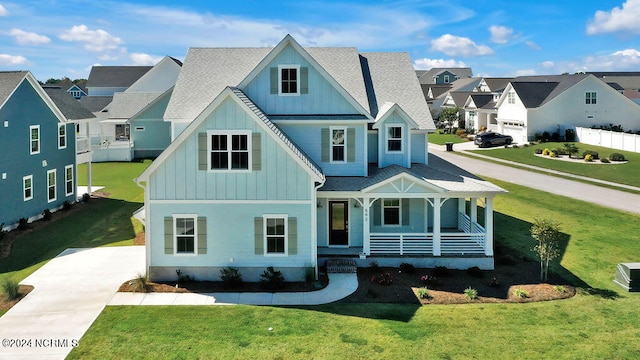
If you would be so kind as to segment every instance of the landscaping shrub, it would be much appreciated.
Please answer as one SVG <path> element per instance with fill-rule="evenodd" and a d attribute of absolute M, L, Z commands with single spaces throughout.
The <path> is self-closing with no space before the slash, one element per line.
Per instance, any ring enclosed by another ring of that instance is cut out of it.
<path fill-rule="evenodd" d="M 479 267 L 475 266 L 473 267 L 471 267 L 466 270 L 467 274 L 468 275 L 475 278 L 482 278 L 483 276 L 482 270 Z"/>
<path fill-rule="evenodd" d="M 414 274 L 415 272 L 415 266 L 409 263 L 401 263 L 399 266 L 400 270 L 404 273 L 409 274 Z"/>
<path fill-rule="evenodd" d="M 393 281 L 391 276 L 390 273 L 386 272 L 387 273 L 383 273 L 377 274 L 371 277 L 371 282 L 374 283 L 381 285 L 387 286 L 391 285 Z"/>
<path fill-rule="evenodd" d="M 503 265 L 507 265 L 509 266 L 514 265 L 516 264 L 516 260 L 510 255 L 506 254 L 508 255 L 498 257 L 497 260 L 498 264 Z"/>
<path fill-rule="evenodd" d="M 61 208 L 65 211 L 67 211 L 71 209 L 73 204 L 73 203 L 69 201 L 65 201 L 63 204 L 63 208 Z"/>
<path fill-rule="evenodd" d="M 445 266 L 436 266 L 433 272 L 435 276 L 440 277 L 445 277 L 450 276 L 450 273 L 447 267 Z"/>
<path fill-rule="evenodd" d="M 599 160 L 603 163 L 610 163 L 609 159 L 607 158 L 602 158 Z"/>
<path fill-rule="evenodd" d="M 547 148 L 546 148 L 542 151 L 542 155 L 547 156 L 552 152 Z"/>
<path fill-rule="evenodd" d="M 538 133 L 535 133 L 534 136 L 534 140 L 537 142 L 539 142 L 543 140 L 542 134 Z"/>
<path fill-rule="evenodd" d="M 498 279 L 495 277 L 493 277 L 490 282 L 489 286 L 493 288 L 496 288 L 500 286 Z"/>
<path fill-rule="evenodd" d="M 574 130 L 572 129 L 566 129 L 565 132 L 565 140 L 568 141 L 572 142 L 576 140 L 575 139 L 576 135 Z"/>
<path fill-rule="evenodd" d="M 529 297 L 529 293 L 525 290 L 517 288 L 513 291 L 514 296 L 515 296 L 519 298 L 527 298 Z"/>
<path fill-rule="evenodd" d="M 312 266 L 307 266 L 305 269 L 305 282 L 310 283 L 314 282 L 315 280 L 315 268 Z"/>
<path fill-rule="evenodd" d="M 52 214 L 50 210 L 49 209 L 45 209 L 42 214 L 43 216 L 43 220 L 47 221 L 51 219 L 52 218 Z"/>
<path fill-rule="evenodd" d="M 610 161 L 625 161 L 625 158 L 623 154 L 619 153 L 614 153 L 610 154 L 609 157 L 608 157 Z"/>
<path fill-rule="evenodd" d="M 430 299 L 431 297 L 427 287 L 422 287 L 418 289 L 418 295 L 420 299 Z"/>
<path fill-rule="evenodd" d="M 569 155 L 569 153 L 564 147 L 560 147 L 553 150 L 557 155 Z"/>
<path fill-rule="evenodd" d="M 564 287 L 566 286 L 559 285 L 555 285 L 554 288 L 555 291 L 563 293 L 567 292 L 566 288 Z"/>
<path fill-rule="evenodd" d="M 456 136 L 461 137 L 465 137 L 466 135 L 466 133 L 465 129 L 458 129 L 455 134 Z"/>
<path fill-rule="evenodd" d="M 557 131 L 552 133 L 551 137 L 554 142 L 558 142 L 560 140 L 560 136 L 559 131 L 558 133 Z"/>
<path fill-rule="evenodd" d="M 516 149 L 520 147 L 516 144 L 513 144 L 511 147 Z M 509 145 L 505 145 L 505 148 L 509 147 L 507 146 Z"/>
<path fill-rule="evenodd" d="M 543 154 L 543 149 L 537 148 L 534 151 L 534 153 L 539 155 Z"/>
<path fill-rule="evenodd" d="M 147 277 L 145 274 L 139 273 L 136 278 L 132 281 L 132 288 L 133 292 L 142 292 L 144 293 L 149 292 L 150 288 Z"/>
<path fill-rule="evenodd" d="M 585 154 L 584 161 L 587 162 L 592 162 L 593 160 L 593 159 L 592 155 L 588 154 L 586 156 Z"/>
<path fill-rule="evenodd" d="M 469 300 L 474 300 L 478 298 L 478 293 L 477 289 L 476 289 L 469 287 L 465 289 L 463 293 L 466 299 L 467 298 Z"/>
<path fill-rule="evenodd" d="M 232 288 L 238 287 L 243 281 L 242 276 L 240 272 L 237 268 L 228 267 L 220 269 L 221 277 L 225 287 Z"/>
<path fill-rule="evenodd" d="M 371 262 L 369 266 L 369 270 L 372 272 L 376 272 L 380 271 L 380 267 L 377 262 L 373 261 L 374 262 Z"/>
<path fill-rule="evenodd" d="M 2 243 L 2 242 L 7 233 L 7 231 L 3 229 L 4 227 L 4 223 L 0 223 L 0 248 Z"/>
<path fill-rule="evenodd" d="M 19 284 L 16 280 L 6 277 L 2 282 L 1 288 L 3 296 L 6 301 L 11 301 L 17 299 L 19 295 Z"/>
<path fill-rule="evenodd" d="M 558 157 L 558 154 L 556 152 L 552 151 L 550 152 L 549 153 L 549 157 L 556 158 Z"/>
<path fill-rule="evenodd" d="M 180 269 L 176 269 L 176 274 L 178 278 L 178 282 L 181 283 L 185 283 L 194 281 L 194 277 L 190 276 L 192 275 L 183 274 L 181 270 Z"/>
<path fill-rule="evenodd" d="M 597 151 L 589 150 L 585 150 L 582 154 L 582 158 L 585 158 L 587 154 L 592 156 L 592 159 L 596 160 L 599 159 L 599 154 Z"/>
<path fill-rule="evenodd" d="M 549 132 L 548 131 L 544 131 L 542 135 L 541 141 L 542 140 L 544 142 L 549 142 L 551 138 L 551 136 Z"/>
<path fill-rule="evenodd" d="M 285 281 L 284 277 L 280 271 L 276 271 L 271 265 L 259 276 L 261 277 L 260 282 L 264 288 L 272 290 L 281 289 Z"/>
<path fill-rule="evenodd" d="M 23 231 L 28 229 L 28 219 L 26 218 L 20 218 L 18 224 L 18 230 L 19 230 Z"/>
<path fill-rule="evenodd" d="M 89 202 L 91 198 L 90 194 L 85 193 L 84 195 L 83 193 L 82 200 L 84 202 Z"/>

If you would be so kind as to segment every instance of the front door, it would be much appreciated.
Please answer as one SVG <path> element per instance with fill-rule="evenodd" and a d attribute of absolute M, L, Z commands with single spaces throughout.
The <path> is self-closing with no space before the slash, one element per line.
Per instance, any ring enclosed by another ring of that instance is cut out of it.
<path fill-rule="evenodd" d="M 348 246 L 348 201 L 329 201 L 329 246 Z"/>

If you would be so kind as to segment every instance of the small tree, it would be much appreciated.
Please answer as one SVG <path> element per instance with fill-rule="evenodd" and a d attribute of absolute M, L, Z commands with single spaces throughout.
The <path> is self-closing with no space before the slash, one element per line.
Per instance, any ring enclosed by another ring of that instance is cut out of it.
<path fill-rule="evenodd" d="M 559 254 L 559 249 L 558 242 L 560 238 L 560 226 L 556 221 L 547 219 L 536 219 L 531 229 L 532 238 L 537 241 L 537 243 L 532 250 L 537 254 L 540 260 L 540 281 L 546 281 L 548 276 L 548 269 L 550 261 L 557 257 Z"/>
<path fill-rule="evenodd" d="M 579 152 L 579 148 L 573 143 L 564 143 L 564 148 L 569 155 L 569 158 L 573 157 L 571 156 L 578 153 Z"/>
<path fill-rule="evenodd" d="M 449 133 L 454 124 L 459 120 L 459 115 L 460 109 L 461 108 L 457 107 L 452 108 L 446 107 L 442 109 L 438 120 L 445 124 L 445 128 L 449 130 Z"/>

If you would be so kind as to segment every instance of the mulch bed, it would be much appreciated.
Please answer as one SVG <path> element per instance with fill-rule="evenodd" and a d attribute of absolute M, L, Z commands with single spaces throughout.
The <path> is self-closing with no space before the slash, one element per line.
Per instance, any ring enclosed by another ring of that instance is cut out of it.
<path fill-rule="evenodd" d="M 28 294 L 34 289 L 34 287 L 30 285 L 19 285 L 18 296 L 16 299 L 9 301 L 5 300 L 3 296 L 0 296 L 0 310 L 4 311 L 8 311 L 10 309 Z"/>

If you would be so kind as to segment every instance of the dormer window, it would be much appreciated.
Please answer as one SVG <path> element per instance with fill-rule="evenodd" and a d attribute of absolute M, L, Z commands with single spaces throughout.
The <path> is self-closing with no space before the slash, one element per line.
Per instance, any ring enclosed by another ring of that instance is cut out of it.
<path fill-rule="evenodd" d="M 395 125 L 391 125 L 387 127 L 387 152 L 402 152 L 403 150 L 402 126 Z"/>
<path fill-rule="evenodd" d="M 444 75 L 444 83 L 447 84 L 450 82 L 450 76 L 448 75 Z"/>
<path fill-rule="evenodd" d="M 279 93 L 282 95 L 299 95 L 299 66 L 295 65 L 280 65 L 279 68 Z"/>

